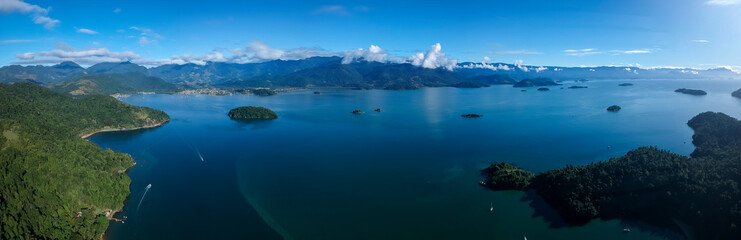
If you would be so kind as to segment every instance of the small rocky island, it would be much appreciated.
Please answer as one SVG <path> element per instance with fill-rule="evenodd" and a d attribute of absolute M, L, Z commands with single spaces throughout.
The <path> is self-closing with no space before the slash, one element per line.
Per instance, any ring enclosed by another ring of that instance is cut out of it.
<path fill-rule="evenodd" d="M 741 98 L 741 89 L 737 89 L 739 90 L 734 91 L 731 95 L 734 97 L 739 98 Z"/>
<path fill-rule="evenodd" d="M 479 118 L 484 116 L 480 114 L 479 114 L 462 114 L 461 117 L 466 118 Z"/>
<path fill-rule="evenodd" d="M 571 86 L 567 88 L 571 89 L 575 89 L 588 88 L 587 86 L 586 86 Z"/>
<path fill-rule="evenodd" d="M 536 90 L 541 91 L 548 91 L 551 89 L 547 88 L 539 88 Z"/>
<path fill-rule="evenodd" d="M 634 86 L 634 84 L 630 83 L 620 83 L 622 84 L 618 84 L 618 86 Z"/>
<path fill-rule="evenodd" d="M 706 92 L 702 90 L 690 89 L 681 88 L 676 90 L 675 91 L 675 92 L 692 95 L 699 96 L 707 95 L 707 92 Z"/>
<path fill-rule="evenodd" d="M 315 91 L 314 94 L 318 94 L 317 95 L 322 93 L 319 91 Z"/>
<path fill-rule="evenodd" d="M 380 108 L 375 109 L 374 111 L 378 112 L 382 112 L 383 110 Z"/>
<path fill-rule="evenodd" d="M 229 111 L 228 116 L 233 119 L 275 119 L 279 116 L 273 111 L 264 107 L 244 106 L 242 107 L 235 108 Z"/>
<path fill-rule="evenodd" d="M 350 113 L 357 115 L 359 115 L 363 113 L 361 110 L 354 110 Z"/>
<path fill-rule="evenodd" d="M 611 106 L 610 106 L 606 109 L 607 111 L 616 112 L 622 109 L 621 108 L 621 107 L 617 105 L 613 105 Z"/>

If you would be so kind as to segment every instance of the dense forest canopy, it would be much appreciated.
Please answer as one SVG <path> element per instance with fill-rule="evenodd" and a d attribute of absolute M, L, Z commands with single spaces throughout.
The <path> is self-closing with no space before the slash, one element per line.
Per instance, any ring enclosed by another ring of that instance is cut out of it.
<path fill-rule="evenodd" d="M 701 96 L 703 95 L 707 95 L 707 92 L 706 92 L 702 90 L 692 89 L 681 88 L 674 91 L 676 92 L 691 95 Z"/>
<path fill-rule="evenodd" d="M 741 221 L 741 158 L 741 122 L 722 113 L 705 112 L 691 119 L 687 124 L 694 130 L 693 143 L 696 147 L 690 158 L 652 147 L 642 147 L 629 152 L 624 156 L 583 166 L 570 166 L 538 174 L 529 185 L 553 207 L 570 223 L 583 224 L 594 218 L 625 218 L 643 221 L 656 225 L 679 230 L 675 221 L 683 222 L 692 227 L 698 239 L 741 239 L 739 228 Z M 488 176 L 489 187 L 493 189 L 523 189 L 518 185 L 512 185 L 499 179 L 523 179 L 516 182 L 524 182 L 521 171 L 509 170 L 507 171 L 496 171 Z"/>
<path fill-rule="evenodd" d="M 274 119 L 279 117 L 274 111 L 264 107 L 244 106 L 236 108 L 230 110 L 228 114 L 229 117 L 235 119 Z"/>
<path fill-rule="evenodd" d="M 129 193 L 130 180 L 124 171 L 134 164 L 129 155 L 100 148 L 93 143 L 83 139 L 79 136 L 103 129 L 113 129 L 132 128 L 160 124 L 170 120 L 164 112 L 148 108 L 132 106 L 108 96 L 91 96 L 79 99 L 75 99 L 31 83 L 17 83 L 10 85 L 0 84 L 0 191 L 0 239 L 98 239 L 108 226 L 107 217 L 98 215 L 106 209 L 118 210 Z"/>
<path fill-rule="evenodd" d="M 56 91 L 73 95 L 88 95 L 101 94 L 106 95 L 117 94 L 134 94 L 142 92 L 174 93 L 180 90 L 179 87 L 171 83 L 166 82 L 160 78 L 148 76 L 140 73 L 110 73 L 108 74 L 97 74 L 74 77 L 67 81 L 52 85 L 52 89 Z"/>

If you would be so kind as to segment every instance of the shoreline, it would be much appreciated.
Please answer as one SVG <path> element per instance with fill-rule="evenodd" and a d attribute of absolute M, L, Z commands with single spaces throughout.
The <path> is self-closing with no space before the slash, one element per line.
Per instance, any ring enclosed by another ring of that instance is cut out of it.
<path fill-rule="evenodd" d="M 85 134 L 79 137 L 83 138 L 81 139 L 86 139 L 96 134 L 106 132 L 113 132 L 130 131 L 143 129 L 154 128 L 161 126 L 170 121 L 168 120 L 163 122 L 152 125 L 147 125 L 139 127 L 131 128 L 126 128 L 106 129 L 102 129 L 94 131 L 90 133 Z"/>
<path fill-rule="evenodd" d="M 160 127 L 171 120 L 168 120 L 163 122 L 151 125 L 147 125 L 139 127 L 131 128 L 106 129 L 97 130 L 87 134 L 82 135 L 81 138 L 86 140 L 90 137 L 96 134 L 106 132 L 116 132 L 137 130 L 144 129 Z M 117 222 L 122 220 L 114 217 L 114 215 L 118 213 L 122 212 L 124 205 L 123 205 L 116 210 L 108 209 L 106 210 L 111 210 L 109 214 L 106 215 L 110 225 L 111 221 Z M 128 171 L 137 164 L 133 157 L 131 157 L 133 164 L 129 167 L 125 169 L 123 173 L 128 175 Z M 107 231 L 110 226 L 108 226 L 104 232 L 100 236 L 99 240 L 105 240 Z"/>

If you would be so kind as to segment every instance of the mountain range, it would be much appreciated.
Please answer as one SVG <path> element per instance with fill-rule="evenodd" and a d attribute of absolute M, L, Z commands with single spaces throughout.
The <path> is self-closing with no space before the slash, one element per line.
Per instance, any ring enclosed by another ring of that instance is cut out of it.
<path fill-rule="evenodd" d="M 452 71 L 441 69 L 424 68 L 405 63 L 387 63 L 360 61 L 344 64 L 341 57 L 313 57 L 300 60 L 277 60 L 255 63 L 241 63 L 209 62 L 204 65 L 190 64 L 170 64 L 149 68 L 129 62 L 111 62 L 99 63 L 85 68 L 73 62 L 64 62 L 51 66 L 27 66 L 13 65 L 0 68 L 0 83 L 21 82 L 31 82 L 70 92 L 93 82 L 99 85 L 105 80 L 105 85 L 117 86 L 116 90 L 127 89 L 131 91 L 163 90 L 172 91 L 178 88 L 199 88 L 204 87 L 229 88 L 243 88 L 264 87 L 273 88 L 296 87 L 343 87 L 361 89 L 416 89 L 422 87 L 461 86 L 483 86 L 491 84 L 515 84 L 519 79 L 534 78 L 549 78 L 554 80 L 645 79 L 741 79 L 741 74 L 722 68 L 702 70 L 687 68 L 658 68 L 618 67 L 608 66 L 594 67 L 529 66 L 517 64 L 464 62 Z M 108 90 L 93 90 L 92 92 L 108 93 Z M 131 81 L 134 83 L 112 83 L 116 81 Z M 85 82 L 79 80 L 90 80 Z"/>

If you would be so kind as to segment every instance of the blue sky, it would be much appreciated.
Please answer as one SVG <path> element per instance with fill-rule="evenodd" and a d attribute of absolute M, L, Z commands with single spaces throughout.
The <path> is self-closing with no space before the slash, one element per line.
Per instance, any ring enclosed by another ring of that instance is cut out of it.
<path fill-rule="evenodd" d="M 545 1 L 347 1 L 323 2 L 299 1 L 178 1 L 100 1 L 0 0 L 0 65 L 17 64 L 51 64 L 67 59 L 86 65 L 102 61 L 128 60 L 149 65 L 212 61 L 254 62 L 279 58 L 288 59 L 327 55 L 377 57 L 394 61 L 414 61 L 409 57 L 419 53 L 431 55 L 431 46 L 439 43 L 442 49 L 433 53 L 448 60 L 481 62 L 485 61 L 511 63 L 519 60 L 528 65 L 573 66 L 619 65 L 648 67 L 675 66 L 702 68 L 729 66 L 741 71 L 741 0 Z M 368 48 L 372 45 L 377 46 L 375 52 L 383 55 L 373 55 Z"/>

